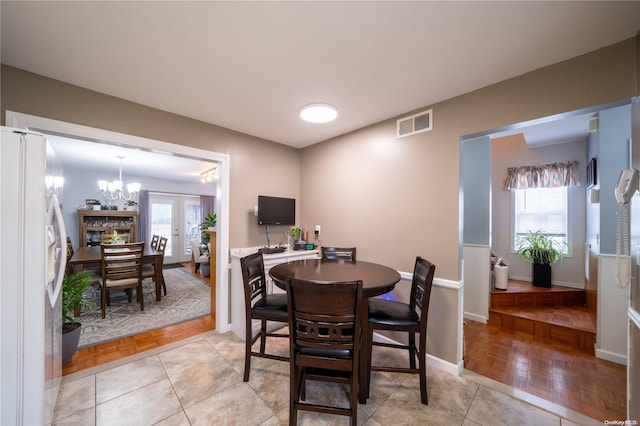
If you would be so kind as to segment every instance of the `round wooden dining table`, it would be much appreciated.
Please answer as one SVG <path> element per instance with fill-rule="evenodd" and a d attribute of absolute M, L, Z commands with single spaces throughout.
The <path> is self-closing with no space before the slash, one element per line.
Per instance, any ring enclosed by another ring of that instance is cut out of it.
<path fill-rule="evenodd" d="M 395 270 L 386 266 L 374 263 L 362 261 L 335 260 L 305 259 L 279 264 L 270 269 L 269 274 L 279 288 L 285 289 L 285 283 L 288 277 L 321 282 L 333 282 L 362 280 L 363 284 L 363 297 L 373 297 L 390 292 L 401 279 L 400 274 Z"/>
<path fill-rule="evenodd" d="M 389 293 L 401 279 L 400 273 L 389 267 L 375 263 L 360 261 L 307 259 L 293 261 L 277 265 L 270 269 L 269 274 L 279 288 L 286 289 L 286 281 L 289 277 L 320 282 L 333 282 L 362 280 L 363 284 L 363 296 L 367 298 Z M 360 353 L 360 362 L 358 398 L 360 403 L 366 404 L 369 384 L 366 368 L 370 348 L 362 347 Z M 362 313 L 363 322 L 363 331 L 367 321 L 368 303 L 364 303 L 362 308 L 366 311 Z"/>

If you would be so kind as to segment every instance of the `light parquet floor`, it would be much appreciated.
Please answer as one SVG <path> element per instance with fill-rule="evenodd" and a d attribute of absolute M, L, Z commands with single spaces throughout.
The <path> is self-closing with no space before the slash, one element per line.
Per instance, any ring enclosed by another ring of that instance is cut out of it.
<path fill-rule="evenodd" d="M 464 331 L 466 347 L 465 369 L 487 377 L 601 421 L 626 418 L 626 366 L 596 358 L 578 349 L 537 341 L 524 333 L 504 331 L 498 327 L 465 319 Z"/>
<path fill-rule="evenodd" d="M 175 325 L 112 341 L 79 349 L 68 364 L 63 367 L 62 374 L 66 375 L 123 358 L 132 355 L 153 349 L 197 335 L 215 329 L 215 318 L 208 316 Z M 194 276 L 207 282 L 202 276 L 194 273 L 190 263 L 185 263 L 185 270 L 189 272 Z"/>

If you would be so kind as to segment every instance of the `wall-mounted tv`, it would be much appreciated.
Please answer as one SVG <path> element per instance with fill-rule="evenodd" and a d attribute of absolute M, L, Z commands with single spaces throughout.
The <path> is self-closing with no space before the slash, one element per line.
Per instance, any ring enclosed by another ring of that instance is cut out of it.
<path fill-rule="evenodd" d="M 258 195 L 258 225 L 295 225 L 295 199 Z"/>

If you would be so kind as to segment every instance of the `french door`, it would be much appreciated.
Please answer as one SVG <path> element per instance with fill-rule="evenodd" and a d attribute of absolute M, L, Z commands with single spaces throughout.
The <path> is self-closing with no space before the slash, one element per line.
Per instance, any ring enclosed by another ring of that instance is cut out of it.
<path fill-rule="evenodd" d="M 151 235 L 157 234 L 168 239 L 164 259 L 165 264 L 189 261 L 191 257 L 191 251 L 189 243 L 190 238 L 199 237 L 199 225 L 201 221 L 199 196 L 150 194 L 149 198 L 150 224 Z"/>

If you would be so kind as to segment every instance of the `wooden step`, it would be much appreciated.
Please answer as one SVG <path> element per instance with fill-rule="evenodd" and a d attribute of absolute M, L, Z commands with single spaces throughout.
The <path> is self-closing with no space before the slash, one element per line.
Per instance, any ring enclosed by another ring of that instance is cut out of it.
<path fill-rule="evenodd" d="M 535 340 L 545 342 L 559 347 L 576 348 L 593 355 L 595 342 L 595 322 L 591 312 L 586 307 L 576 306 L 538 306 L 536 307 L 493 307 L 489 309 L 489 324 L 498 326 L 502 329 L 530 336 Z"/>
<path fill-rule="evenodd" d="M 540 306 L 585 306 L 586 299 L 584 290 L 567 287 L 555 286 L 549 288 L 535 287 L 531 283 L 522 281 L 510 280 L 509 281 L 507 290 L 493 290 L 491 293 L 491 308 L 519 307 Z"/>
<path fill-rule="evenodd" d="M 555 346 L 577 349 L 594 355 L 596 323 L 595 309 L 586 308 L 586 295 L 584 290 L 566 287 L 556 286 L 549 288 L 535 287 L 529 282 L 513 280 L 509 280 L 507 290 L 492 290 L 491 295 L 491 307 L 489 311 L 489 324 L 499 326 L 502 330 L 516 333 L 524 337 L 549 343 Z"/>

